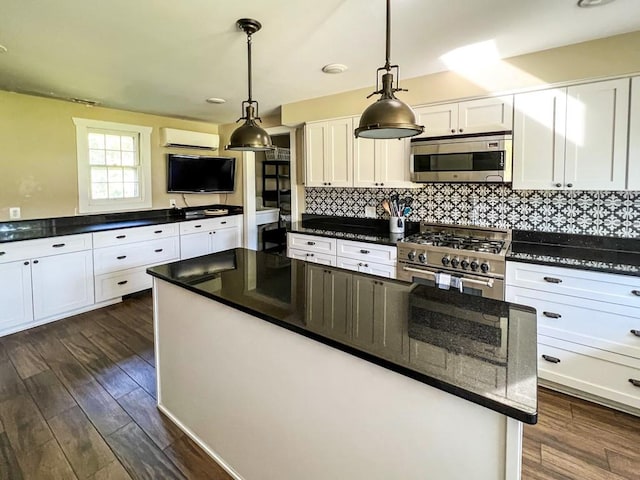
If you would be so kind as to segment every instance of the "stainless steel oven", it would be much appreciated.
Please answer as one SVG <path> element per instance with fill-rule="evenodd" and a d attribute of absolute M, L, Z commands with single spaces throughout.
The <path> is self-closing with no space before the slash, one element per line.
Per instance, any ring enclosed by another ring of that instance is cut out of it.
<path fill-rule="evenodd" d="M 497 132 L 490 134 L 477 134 L 461 135 L 453 137 L 417 138 L 411 140 L 411 181 L 419 182 L 512 182 L 512 132 Z"/>

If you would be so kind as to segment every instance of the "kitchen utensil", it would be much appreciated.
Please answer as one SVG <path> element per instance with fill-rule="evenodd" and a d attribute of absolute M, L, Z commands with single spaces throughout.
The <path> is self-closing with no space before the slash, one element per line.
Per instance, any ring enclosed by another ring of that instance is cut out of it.
<path fill-rule="evenodd" d="M 406 207 L 411 207 L 413 200 L 414 199 L 410 196 L 407 196 L 404 201 Z"/>
<path fill-rule="evenodd" d="M 382 206 L 385 211 L 391 216 L 392 215 L 391 212 L 389 201 L 386 199 L 385 198 L 382 202 Z"/>
<path fill-rule="evenodd" d="M 403 213 L 405 217 L 409 216 L 412 212 L 412 209 L 408 206 L 406 206 L 403 211 Z"/>

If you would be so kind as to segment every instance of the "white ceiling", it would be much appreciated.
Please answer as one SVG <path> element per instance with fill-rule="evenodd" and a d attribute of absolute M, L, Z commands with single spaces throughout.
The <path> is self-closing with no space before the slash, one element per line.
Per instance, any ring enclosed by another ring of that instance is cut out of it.
<path fill-rule="evenodd" d="M 250 17 L 261 21 L 264 28 L 253 36 L 254 96 L 260 103 L 262 116 L 274 112 L 281 104 L 374 85 L 376 68 L 384 64 L 385 0 L 0 0 L 0 43 L 9 50 L 0 54 L 0 89 L 63 98 L 88 98 L 108 107 L 222 123 L 234 122 L 240 115 L 240 103 L 247 97 L 246 76 L 246 36 L 234 26 L 237 18 Z M 640 29 L 640 0 L 617 0 L 610 4 L 585 9 L 576 7 L 576 0 L 392 0 L 392 62 L 401 65 L 401 78 L 409 78 L 447 69 L 439 56 L 459 47 L 493 40 L 502 58 Z M 331 62 L 349 65 L 349 71 L 339 75 L 323 74 L 320 67 Z M 214 96 L 227 99 L 224 105 L 209 105 L 204 99 Z"/>

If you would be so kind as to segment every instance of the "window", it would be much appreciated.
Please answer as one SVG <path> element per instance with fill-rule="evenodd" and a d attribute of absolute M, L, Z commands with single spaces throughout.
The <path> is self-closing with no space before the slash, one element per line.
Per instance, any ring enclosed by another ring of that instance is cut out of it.
<path fill-rule="evenodd" d="M 92 213 L 151 208 L 152 204 L 151 191 L 151 174 L 150 141 L 151 127 L 140 126 L 77 118 L 73 118 L 76 128 L 78 171 L 79 213 Z"/>

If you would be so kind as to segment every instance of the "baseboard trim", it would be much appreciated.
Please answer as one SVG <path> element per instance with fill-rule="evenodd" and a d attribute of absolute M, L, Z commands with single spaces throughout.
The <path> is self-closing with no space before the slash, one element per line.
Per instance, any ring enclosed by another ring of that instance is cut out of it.
<path fill-rule="evenodd" d="M 630 414 L 635 416 L 640 417 L 640 410 L 633 407 L 598 396 L 553 382 L 539 378 L 538 385 L 556 391 L 572 396 L 594 403 Z"/>

